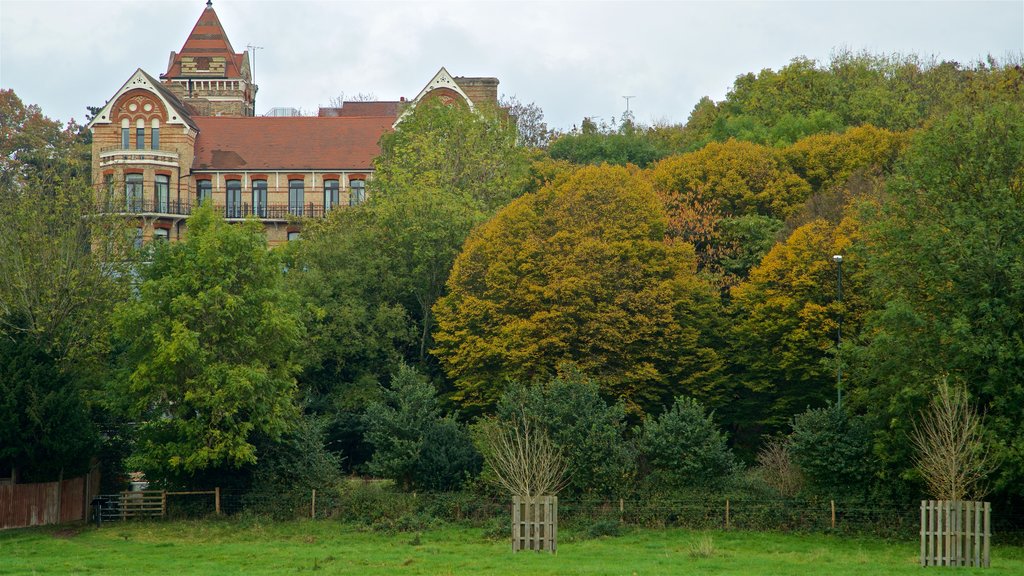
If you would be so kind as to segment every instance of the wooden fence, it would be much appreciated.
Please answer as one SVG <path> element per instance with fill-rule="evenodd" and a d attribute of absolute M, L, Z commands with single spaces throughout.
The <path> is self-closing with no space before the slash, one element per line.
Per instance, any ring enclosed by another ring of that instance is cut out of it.
<path fill-rule="evenodd" d="M 990 567 L 990 534 L 991 503 L 987 502 L 929 500 L 921 502 L 920 559 L 921 566 L 957 566 Z"/>
<path fill-rule="evenodd" d="M 90 501 L 99 491 L 99 473 L 98 468 L 84 476 L 56 482 L 0 485 L 0 529 L 26 527 L 78 521 L 83 521 L 88 518 Z"/>
<path fill-rule="evenodd" d="M 558 512 L 557 507 L 558 501 L 557 496 L 542 496 L 531 498 L 525 498 L 514 495 L 512 509 L 512 531 L 513 551 L 527 550 L 557 552 L 557 526 Z"/>

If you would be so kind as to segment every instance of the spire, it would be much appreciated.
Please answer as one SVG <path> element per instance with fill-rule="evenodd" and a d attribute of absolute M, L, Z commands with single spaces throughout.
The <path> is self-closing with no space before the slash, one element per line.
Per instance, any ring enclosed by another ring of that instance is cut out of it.
<path fill-rule="evenodd" d="M 206 6 L 178 54 L 171 52 L 170 64 L 163 78 L 200 77 L 229 78 L 242 78 L 244 54 L 235 52 L 212 5 L 212 0 L 207 0 Z"/>

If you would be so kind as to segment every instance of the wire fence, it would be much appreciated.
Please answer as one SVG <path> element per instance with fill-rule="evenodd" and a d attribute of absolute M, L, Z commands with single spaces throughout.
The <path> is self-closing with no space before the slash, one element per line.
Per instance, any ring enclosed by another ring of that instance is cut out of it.
<path fill-rule="evenodd" d="M 587 530 L 609 524 L 640 527 L 799 532 L 831 532 L 903 538 L 915 538 L 920 530 L 919 505 L 851 499 L 730 497 L 708 494 L 700 498 L 671 496 L 617 498 L 587 498 L 563 496 L 559 498 L 559 521 L 563 527 Z M 459 522 L 492 529 L 496 535 L 504 534 L 510 521 L 511 498 L 467 492 L 421 493 L 403 492 L 370 483 L 356 483 L 339 488 L 264 492 L 233 490 L 219 490 L 220 514 L 228 516 L 255 515 L 281 520 L 302 518 L 329 519 L 362 525 L 370 529 L 386 531 L 411 531 L 427 529 L 445 522 Z M 167 498 L 166 518 L 177 519 L 210 517 L 216 514 L 216 499 L 212 493 L 171 494 Z M 1024 512 L 993 507 L 993 530 L 999 542 L 1024 544 Z"/>

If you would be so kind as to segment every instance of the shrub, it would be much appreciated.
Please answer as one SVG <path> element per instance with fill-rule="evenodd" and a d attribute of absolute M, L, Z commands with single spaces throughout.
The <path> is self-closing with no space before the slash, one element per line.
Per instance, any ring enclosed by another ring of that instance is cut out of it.
<path fill-rule="evenodd" d="M 528 416 L 543 426 L 552 442 L 566 457 L 568 469 L 568 481 L 564 491 L 571 495 L 594 494 L 615 496 L 631 485 L 635 474 L 635 453 L 625 438 L 625 408 L 621 402 L 608 405 L 600 395 L 598 385 L 574 369 L 562 366 L 562 375 L 545 384 L 532 386 L 513 386 L 504 395 L 498 405 L 498 418 L 509 419 L 515 410 L 520 409 Z"/>
<path fill-rule="evenodd" d="M 801 490 L 803 483 L 803 474 L 793 460 L 788 438 L 772 437 L 765 442 L 757 456 L 758 472 L 762 480 L 782 496 L 787 497 L 793 497 Z"/>
<path fill-rule="evenodd" d="M 457 489 L 467 477 L 476 474 L 480 467 L 480 457 L 474 448 L 465 429 L 451 418 L 441 418 L 435 389 L 412 368 L 403 365 L 394 378 L 391 390 L 384 391 L 381 400 L 371 402 L 367 408 L 365 417 L 366 429 L 365 438 L 374 448 L 374 454 L 367 467 L 371 474 L 393 480 L 404 489 Z"/>
<path fill-rule="evenodd" d="M 640 453 L 650 470 L 649 481 L 656 485 L 672 488 L 687 487 L 721 487 L 740 467 L 726 444 L 726 437 L 715 425 L 711 415 L 705 413 L 703 406 L 695 399 L 679 396 L 671 409 L 656 418 L 648 418 L 643 423 L 639 445 Z"/>
<path fill-rule="evenodd" d="M 824 495 L 834 496 L 856 492 L 864 493 L 868 490 L 872 472 L 871 447 L 869 429 L 863 418 L 851 415 L 843 409 L 831 404 L 824 408 L 810 409 L 794 417 L 790 439 L 793 459 L 803 472 L 810 488 Z"/>

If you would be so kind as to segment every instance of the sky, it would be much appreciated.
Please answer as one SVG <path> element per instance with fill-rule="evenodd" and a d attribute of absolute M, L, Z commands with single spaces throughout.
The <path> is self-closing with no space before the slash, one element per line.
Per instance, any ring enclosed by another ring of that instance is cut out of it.
<path fill-rule="evenodd" d="M 569 130 L 586 116 L 612 123 L 629 106 L 638 122 L 682 123 L 702 96 L 723 100 L 737 76 L 766 68 L 779 69 L 800 55 L 825 64 L 836 51 L 915 54 L 924 58 L 972 63 L 989 55 L 1020 60 L 1024 49 L 1024 0 L 945 2 L 846 1 L 842 2 L 488 2 L 374 2 L 275 0 L 214 0 L 213 5 L 237 53 L 254 45 L 258 115 L 274 107 L 296 107 L 310 113 L 341 95 L 372 94 L 383 101 L 414 97 L 443 65 L 453 76 L 493 76 L 500 79 L 499 92 L 542 107 L 549 126 Z M 84 121 L 86 105 L 103 105 L 139 66 L 155 77 L 166 71 L 170 52 L 179 50 L 205 7 L 205 0 L 65 1 L 37 0 L 0 0 L 0 87 L 11 89 L 27 104 L 38 104 L 49 118 Z"/>

